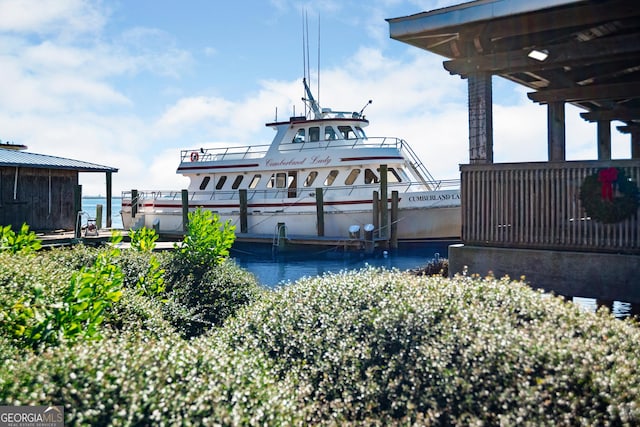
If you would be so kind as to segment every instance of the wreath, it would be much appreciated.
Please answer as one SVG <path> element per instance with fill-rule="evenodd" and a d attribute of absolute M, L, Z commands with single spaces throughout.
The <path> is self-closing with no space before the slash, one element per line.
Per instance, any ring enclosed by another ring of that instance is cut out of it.
<path fill-rule="evenodd" d="M 616 223 L 626 219 L 636 213 L 639 205 L 639 193 L 638 186 L 619 168 L 612 167 L 600 169 L 595 173 L 586 177 L 583 182 L 580 191 L 580 199 L 587 215 L 593 219 L 607 224 Z"/>

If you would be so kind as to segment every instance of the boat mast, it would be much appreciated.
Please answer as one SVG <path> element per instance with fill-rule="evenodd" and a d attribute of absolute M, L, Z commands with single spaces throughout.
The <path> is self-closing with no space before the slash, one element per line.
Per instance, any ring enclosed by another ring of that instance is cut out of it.
<path fill-rule="evenodd" d="M 315 100 L 307 83 L 306 78 L 303 78 L 303 82 L 305 91 L 307 97 L 302 100 L 308 103 L 310 107 L 314 114 L 314 119 L 322 119 L 322 114 L 319 105 L 316 100 Z"/>

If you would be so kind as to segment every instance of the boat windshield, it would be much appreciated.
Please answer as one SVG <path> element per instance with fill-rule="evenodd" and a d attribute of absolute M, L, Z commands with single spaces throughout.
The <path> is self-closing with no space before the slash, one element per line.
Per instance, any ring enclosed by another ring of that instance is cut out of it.
<path fill-rule="evenodd" d="M 343 139 L 366 139 L 366 136 L 362 128 L 358 126 L 354 127 L 346 125 L 338 126 L 339 131 Z"/>

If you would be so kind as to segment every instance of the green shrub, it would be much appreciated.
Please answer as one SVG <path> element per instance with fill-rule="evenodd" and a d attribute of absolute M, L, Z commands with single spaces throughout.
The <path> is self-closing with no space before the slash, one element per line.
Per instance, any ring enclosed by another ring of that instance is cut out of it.
<path fill-rule="evenodd" d="M 618 321 L 606 313 L 588 314 L 559 298 L 543 296 L 522 284 L 507 280 L 460 278 L 455 280 L 368 269 L 304 280 L 272 293 L 247 309 L 235 320 L 226 324 L 218 334 L 229 350 L 261 351 L 271 359 L 278 377 L 289 383 L 297 384 L 298 410 L 310 424 L 443 425 L 515 425 L 525 423 L 536 425 L 637 425 L 640 421 L 640 377 L 637 372 L 640 356 L 638 324 Z"/>
<path fill-rule="evenodd" d="M 57 264 L 57 268 L 61 270 L 77 271 L 84 267 L 89 267 L 94 264 L 98 255 L 103 248 L 98 248 L 81 244 L 77 244 L 70 247 L 65 247 L 53 248 L 45 252 L 41 252 L 40 255 L 48 258 Z"/>
<path fill-rule="evenodd" d="M 93 265 L 89 268 L 83 267 L 77 272 L 73 273 L 62 297 L 53 299 L 47 297 L 49 284 L 31 286 L 28 291 L 22 291 L 20 296 L 11 304 L 4 305 L 0 317 L 0 322 L 3 332 L 25 346 L 37 348 L 46 345 L 57 345 L 62 341 L 73 342 L 79 339 L 96 339 L 101 337 L 100 328 L 106 310 L 121 297 L 122 273 L 112 260 L 120 253 L 117 249 L 111 248 L 99 252 Z M 118 238 L 114 234 L 113 243 L 118 243 Z"/>
<path fill-rule="evenodd" d="M 170 334 L 176 331 L 166 319 L 165 319 L 162 306 L 156 299 L 139 294 L 135 289 L 123 288 L 121 298 L 118 303 L 111 306 L 109 310 L 105 311 L 103 323 L 104 327 L 113 331 L 142 333 L 149 339 Z"/>
<path fill-rule="evenodd" d="M 17 253 L 19 252 L 25 254 L 34 252 L 40 249 L 42 245 L 35 233 L 29 230 L 29 226 L 24 222 L 19 232 L 17 233 L 12 230 L 10 225 L 4 226 L 0 226 L 0 251 L 7 251 L 13 253 Z"/>
<path fill-rule="evenodd" d="M 193 426 L 216 425 L 305 425 L 292 408 L 294 387 L 276 379 L 268 362 L 259 353 L 221 352 L 216 349 L 216 343 L 211 339 L 185 341 L 174 335 L 149 338 L 139 334 L 119 333 L 106 337 L 102 342 L 87 342 L 82 345 L 47 350 L 40 356 L 31 356 L 17 360 L 8 360 L 0 369 L 0 401 L 8 405 L 48 405 L 52 402 L 63 404 L 65 411 L 65 425 L 109 425 L 113 426 L 150 425 L 176 425 Z"/>
<path fill-rule="evenodd" d="M 0 334 L 18 345 L 27 345 L 24 335 L 27 329 L 31 330 L 50 313 L 47 309 L 63 298 L 72 276 L 73 272 L 59 266 L 57 261 L 46 256 L 47 252 L 39 252 L 32 256 L 26 256 L 4 252 L 0 252 Z"/>
<path fill-rule="evenodd" d="M 214 326 L 220 326 L 228 317 L 232 316 L 243 306 L 251 303 L 263 292 L 254 275 L 241 268 L 232 260 L 228 260 L 213 266 L 199 275 L 186 274 L 182 271 L 174 272 L 169 276 L 172 278 L 170 298 L 165 310 L 166 315 L 179 330 L 187 337 L 198 336 Z"/>
<path fill-rule="evenodd" d="M 206 271 L 212 265 L 220 264 L 229 254 L 229 250 L 235 240 L 234 227 L 229 220 L 222 224 L 219 220 L 219 216 L 209 211 L 198 208 L 197 210 L 188 214 L 188 222 L 186 234 L 181 244 L 175 246 L 175 254 L 181 264 L 188 266 L 195 274 Z"/>
<path fill-rule="evenodd" d="M 130 241 L 132 249 L 141 252 L 152 252 L 156 245 L 155 244 L 159 236 L 157 234 L 155 230 L 144 227 L 136 230 L 131 229 L 128 234 Z"/>

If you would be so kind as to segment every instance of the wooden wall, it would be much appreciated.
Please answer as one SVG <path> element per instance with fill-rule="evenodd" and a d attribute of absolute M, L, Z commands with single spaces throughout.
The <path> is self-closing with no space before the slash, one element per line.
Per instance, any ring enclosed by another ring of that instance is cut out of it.
<path fill-rule="evenodd" d="M 0 167 L 0 225 L 11 225 L 15 231 L 25 222 L 29 225 L 31 230 L 74 230 L 76 215 L 74 208 L 74 190 L 78 184 L 78 172 L 71 170 L 62 170 L 18 167 L 16 180 L 16 167 Z"/>

